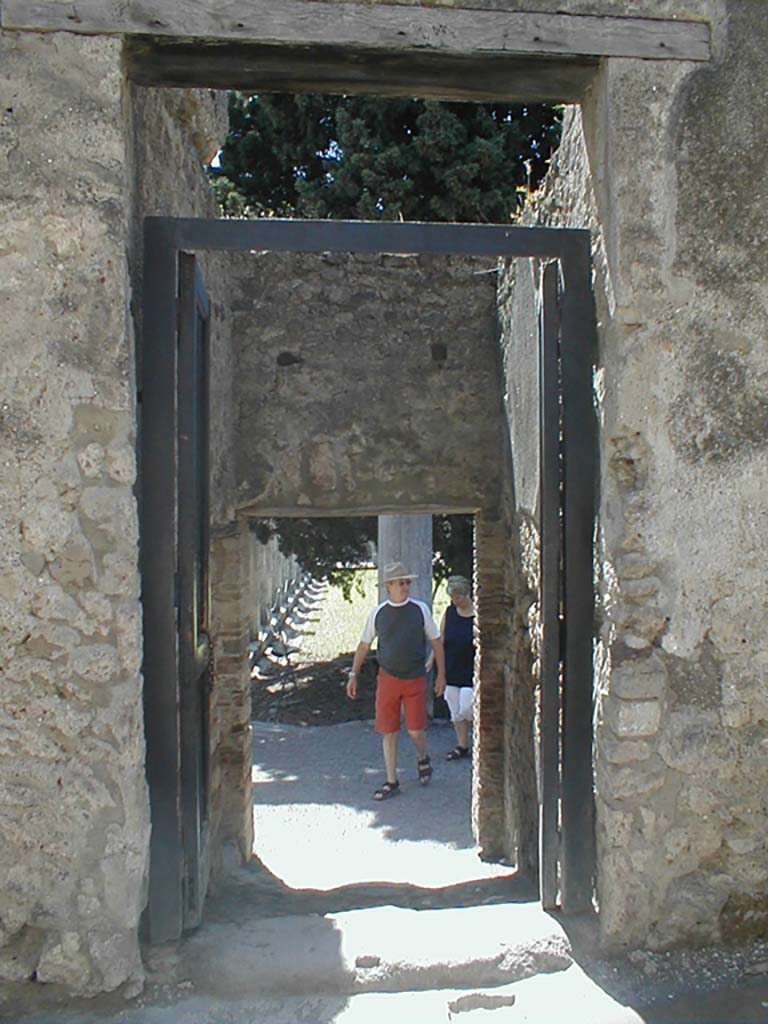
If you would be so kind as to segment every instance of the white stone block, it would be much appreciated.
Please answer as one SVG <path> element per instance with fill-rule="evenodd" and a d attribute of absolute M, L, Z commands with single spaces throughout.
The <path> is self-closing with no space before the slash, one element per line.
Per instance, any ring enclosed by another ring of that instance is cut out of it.
<path fill-rule="evenodd" d="M 658 732 L 661 719 L 661 706 L 657 700 L 646 700 L 644 701 L 617 701 L 611 703 L 611 723 L 618 737 L 631 739 L 652 736 Z"/>

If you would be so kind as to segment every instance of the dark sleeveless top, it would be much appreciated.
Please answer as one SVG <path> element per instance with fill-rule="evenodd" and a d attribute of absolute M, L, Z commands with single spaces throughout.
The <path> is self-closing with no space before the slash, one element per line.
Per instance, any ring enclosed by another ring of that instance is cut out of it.
<path fill-rule="evenodd" d="M 446 668 L 446 685 L 461 687 L 471 687 L 473 683 L 474 661 L 474 616 L 461 616 L 453 604 L 446 609 L 444 645 Z"/>

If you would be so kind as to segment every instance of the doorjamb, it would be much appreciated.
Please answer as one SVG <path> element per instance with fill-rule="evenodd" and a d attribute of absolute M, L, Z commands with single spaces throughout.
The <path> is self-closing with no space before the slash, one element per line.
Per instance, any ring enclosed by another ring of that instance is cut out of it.
<path fill-rule="evenodd" d="M 144 345 L 159 347 L 153 374 L 143 380 L 141 545 L 143 577 L 145 719 L 148 779 L 152 814 L 150 887 L 176 883 L 164 868 L 180 849 L 181 829 L 178 784 L 180 764 L 178 694 L 168 680 L 177 680 L 175 582 L 175 412 L 167 397 L 175 388 L 177 311 L 176 287 L 179 252 L 203 251 L 345 252 L 490 256 L 558 261 L 560 280 L 558 330 L 542 332 L 543 349 L 541 392 L 551 404 L 562 383 L 562 421 L 553 427 L 552 415 L 542 417 L 542 452 L 556 453 L 562 429 L 562 476 L 558 482 L 550 471 L 542 472 L 542 506 L 563 500 L 563 605 L 568 611 L 568 630 L 562 630 L 558 613 L 545 626 L 545 638 L 557 637 L 542 667 L 542 693 L 562 695 L 564 725 L 561 744 L 542 743 L 542 805 L 549 810 L 549 820 L 559 813 L 560 833 L 556 843 L 550 833 L 540 867 L 543 878 L 556 878 L 559 864 L 560 907 L 568 913 L 585 909 L 591 904 L 594 866 L 592 749 L 592 651 L 594 603 L 592 557 L 597 461 L 597 427 L 591 395 L 596 332 L 591 282 L 590 234 L 587 230 L 491 225 L 264 220 L 248 221 L 150 217 L 145 220 Z M 552 566 L 552 544 L 559 545 L 559 527 L 542 517 L 542 563 Z M 558 893 L 550 886 L 541 888 L 544 906 L 555 906 Z M 151 583 L 143 569 L 152 565 Z M 551 290 L 543 296 L 552 303 Z"/>

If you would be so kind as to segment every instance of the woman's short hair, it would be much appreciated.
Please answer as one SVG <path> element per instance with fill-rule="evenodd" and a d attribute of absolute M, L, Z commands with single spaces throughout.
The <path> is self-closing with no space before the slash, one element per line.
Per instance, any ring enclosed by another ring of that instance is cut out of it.
<path fill-rule="evenodd" d="M 468 596 L 470 592 L 470 583 L 464 576 L 458 575 L 450 576 L 447 582 L 447 591 L 449 595 L 458 594 L 466 595 Z"/>

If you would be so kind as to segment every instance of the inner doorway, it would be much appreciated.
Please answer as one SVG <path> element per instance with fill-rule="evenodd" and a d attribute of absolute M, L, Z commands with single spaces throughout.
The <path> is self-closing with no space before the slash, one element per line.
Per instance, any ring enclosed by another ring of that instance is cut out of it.
<path fill-rule="evenodd" d="M 594 324 L 590 285 L 589 234 L 582 231 L 457 225 L 320 222 L 242 222 L 148 218 L 145 239 L 145 352 L 158 354 L 158 360 L 146 359 L 143 416 L 143 464 L 162 485 L 146 492 L 143 508 L 145 587 L 145 684 L 148 695 L 148 759 L 164 769 L 149 771 L 153 813 L 152 864 L 164 863 L 162 889 L 153 868 L 150 880 L 150 935 L 170 937 L 183 916 L 172 911 L 168 925 L 168 903 L 181 902 L 188 855 L 178 809 L 180 788 L 178 710 L 178 672 L 158 671 L 158 665 L 173 666 L 178 658 L 174 572 L 153 557 L 153 537 L 172 535 L 177 519 L 175 440 L 167 428 L 176 388 L 176 284 L 180 254 L 215 251 L 451 253 L 505 257 L 535 257 L 550 264 L 543 277 L 541 347 L 542 449 L 542 586 L 544 597 L 544 641 L 542 655 L 541 777 L 542 841 L 540 868 L 543 904 L 576 910 L 588 905 L 592 889 L 591 817 L 592 535 L 594 514 L 595 434 L 591 400 Z M 168 859 L 174 866 L 169 887 Z"/>
<path fill-rule="evenodd" d="M 427 604 L 441 632 L 451 601 L 450 584 L 467 584 L 468 597 L 456 597 L 463 610 L 475 612 L 471 599 L 474 570 L 474 516 L 437 514 L 425 516 L 282 518 L 249 522 L 250 564 L 260 569 L 273 559 L 273 569 L 248 588 L 260 596 L 267 587 L 272 593 L 270 610 L 260 607 L 261 626 L 251 646 L 251 717 L 253 733 L 254 854 L 261 868 L 295 889 L 345 887 L 367 883 L 419 887 L 419 899 L 434 898 L 435 888 L 513 874 L 514 865 L 482 863 L 472 833 L 472 759 L 451 757 L 461 730 L 466 751 L 470 748 L 466 705 L 455 734 L 444 699 L 428 700 L 427 746 L 435 772 L 428 791 L 415 785 L 413 751 L 404 734 L 400 737 L 398 770 L 407 799 L 391 810 L 370 799 L 383 778 L 381 739 L 374 730 L 377 653 L 374 646 L 360 668 L 354 700 L 347 695 L 348 678 L 364 622 L 386 596 L 380 584 L 380 566 L 399 558 L 414 575 L 408 595 Z M 461 660 L 452 662 L 450 681 L 463 685 L 464 702 L 473 695 L 474 658 L 469 654 L 467 667 Z M 469 624 L 476 646 L 481 636 L 474 613 Z M 274 546 L 285 561 L 274 569 Z M 293 572 L 289 584 L 279 584 L 285 570 Z"/>

